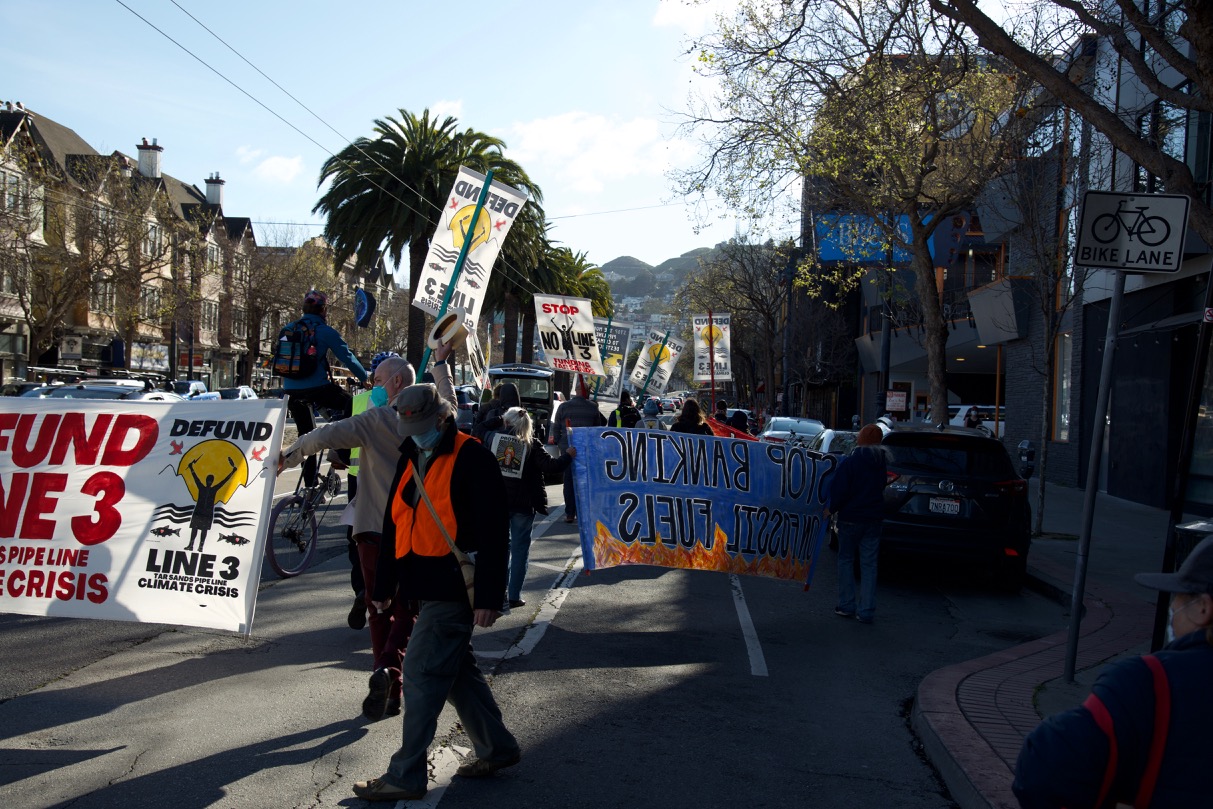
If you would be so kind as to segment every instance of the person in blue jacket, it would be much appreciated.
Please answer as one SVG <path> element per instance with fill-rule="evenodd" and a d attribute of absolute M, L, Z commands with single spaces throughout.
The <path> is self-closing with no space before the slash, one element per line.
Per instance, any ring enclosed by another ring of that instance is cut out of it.
<path fill-rule="evenodd" d="M 838 600 L 835 614 L 847 618 L 855 617 L 862 623 L 873 624 L 878 552 L 883 514 L 883 499 L 887 476 L 886 455 L 880 445 L 884 434 L 878 426 L 869 423 L 858 432 L 855 449 L 844 458 L 832 476 L 827 499 L 826 516 L 836 515 L 839 547 L 837 560 L 838 580 Z M 858 609 L 856 603 L 855 556 L 859 557 L 860 575 Z"/>
<path fill-rule="evenodd" d="M 1171 594 L 1167 646 L 1154 654 L 1126 659 L 1106 667 L 1081 706 L 1045 719 L 1026 737 L 1017 762 L 1013 791 L 1024 809 L 1050 809 L 1054 807 L 1109 807 L 1121 804 L 1153 809 L 1213 807 L 1213 787 L 1209 779 L 1210 731 L 1213 726 L 1213 537 L 1207 537 L 1192 550 L 1176 573 L 1138 573 L 1134 580 L 1147 587 Z"/>
<path fill-rule="evenodd" d="M 312 405 L 328 409 L 333 419 L 349 417 L 352 407 L 352 396 L 330 378 L 328 357 L 330 351 L 364 386 L 368 378 L 368 373 L 353 354 L 340 334 L 326 323 L 327 295 L 314 289 L 306 294 L 302 305 L 303 319 L 314 331 L 320 361 L 312 374 L 304 379 L 283 379 L 284 392 L 289 395 L 288 410 L 300 437 L 310 432 L 315 428 Z M 311 456 L 304 464 L 303 474 L 305 483 L 310 486 L 315 484 L 317 460 Z"/>

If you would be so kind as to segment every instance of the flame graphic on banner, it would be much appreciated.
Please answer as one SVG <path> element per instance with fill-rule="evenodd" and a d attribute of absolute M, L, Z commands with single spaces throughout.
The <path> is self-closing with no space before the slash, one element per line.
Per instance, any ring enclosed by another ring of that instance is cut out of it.
<path fill-rule="evenodd" d="M 792 557 L 779 560 L 762 555 L 748 561 L 743 555 L 729 553 L 727 549 L 728 537 L 718 524 L 714 528 L 714 538 L 712 551 L 697 541 L 692 551 L 670 546 L 660 541 L 654 546 L 638 542 L 629 544 L 614 537 L 602 522 L 597 522 L 594 537 L 594 559 L 596 568 L 635 564 L 653 565 L 670 568 L 706 570 L 744 575 L 756 575 L 779 579 L 803 581 L 807 579 L 812 560 L 798 560 Z"/>

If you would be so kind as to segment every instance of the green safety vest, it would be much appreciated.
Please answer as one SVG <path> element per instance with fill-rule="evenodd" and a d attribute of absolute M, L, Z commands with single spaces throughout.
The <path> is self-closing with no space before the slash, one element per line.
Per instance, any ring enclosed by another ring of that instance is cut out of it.
<path fill-rule="evenodd" d="M 358 393 L 354 396 L 351 410 L 351 416 L 355 416 L 367 410 L 370 402 L 371 391 L 366 391 Z M 355 447 L 350 450 L 350 461 L 347 474 L 353 476 L 358 476 L 359 466 L 360 447 Z"/>

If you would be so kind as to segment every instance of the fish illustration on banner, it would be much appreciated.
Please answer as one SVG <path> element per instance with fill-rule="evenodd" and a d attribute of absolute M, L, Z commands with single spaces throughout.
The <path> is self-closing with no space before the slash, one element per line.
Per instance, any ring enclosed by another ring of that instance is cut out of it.
<path fill-rule="evenodd" d="M 571 432 L 571 445 L 576 448 L 574 472 L 583 563 L 586 571 L 631 563 L 762 576 L 810 583 L 822 551 L 828 522 L 823 513 L 829 481 L 839 460 L 832 455 L 816 458 L 801 447 L 658 430 L 607 428 L 578 428 Z"/>
<path fill-rule="evenodd" d="M 539 344 L 543 346 L 543 353 L 552 368 L 572 374 L 584 374 L 588 376 L 602 376 L 602 359 L 598 354 L 598 341 L 594 334 L 594 315 L 589 298 L 567 298 L 562 295 L 535 295 L 535 324 L 539 330 Z"/>
<path fill-rule="evenodd" d="M 617 402 L 621 393 L 631 324 L 598 318 L 594 320 L 595 332 L 604 370 L 603 379 L 597 390 L 597 401 Z"/>
<path fill-rule="evenodd" d="M 628 381 L 638 387 L 645 386 L 646 379 L 650 380 L 646 391 L 659 393 L 665 390 L 677 361 L 685 346 L 682 341 L 671 337 L 666 338 L 665 333 L 654 329 L 649 329 L 643 346 Z M 654 368 L 651 378 L 648 373 Z"/>
<path fill-rule="evenodd" d="M 693 315 L 692 320 L 692 329 L 694 333 L 694 382 L 714 381 L 732 381 L 730 354 L 730 315 L 713 313 L 709 315 Z M 715 367 L 714 374 L 712 368 L 713 363 Z"/>
<path fill-rule="evenodd" d="M 486 176 L 461 166 L 456 180 L 444 206 L 442 217 L 431 241 L 412 304 L 436 318 L 464 243 L 471 244 L 448 306 L 463 308 L 467 314 L 464 325 L 472 333 L 479 318 L 492 269 L 506 235 L 526 201 L 526 195 L 507 185 L 493 181 L 477 222 L 471 221 Z"/>
<path fill-rule="evenodd" d="M 212 402 L 146 403 L 135 412 L 124 403 L 78 400 L 23 400 L 20 406 L 0 400 L 0 420 L 31 439 L 0 448 L 0 475 L 13 525 L 0 536 L 0 612 L 186 625 L 250 633 L 286 410 L 278 400 L 245 400 L 226 403 L 220 413 Z M 24 500 L 24 517 L 15 519 Z"/>

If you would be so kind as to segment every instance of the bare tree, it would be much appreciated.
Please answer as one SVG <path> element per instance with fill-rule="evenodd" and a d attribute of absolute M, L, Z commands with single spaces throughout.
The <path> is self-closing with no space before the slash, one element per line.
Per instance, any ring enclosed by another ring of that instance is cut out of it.
<path fill-rule="evenodd" d="M 688 193 L 713 188 L 736 209 L 757 213 L 767 209 L 800 177 L 814 178 L 822 208 L 852 213 L 868 225 L 864 234 L 848 243 L 856 261 L 825 274 L 810 258 L 799 278 L 811 295 L 829 288 L 844 294 L 896 245 L 908 253 L 917 301 L 923 316 L 932 408 L 946 413 L 946 332 L 931 253 L 931 239 L 938 226 L 969 206 L 984 183 L 1006 159 L 1006 129 L 1019 119 L 1004 116 L 1022 90 L 1015 78 L 972 51 L 954 23 L 909 0 L 887 0 L 857 5 L 847 0 L 804 0 L 794 4 L 743 3 L 735 18 L 696 45 L 703 71 L 716 79 L 721 88 L 714 102 L 692 111 L 689 129 L 707 134 L 708 154 L 696 169 L 679 176 Z"/>

